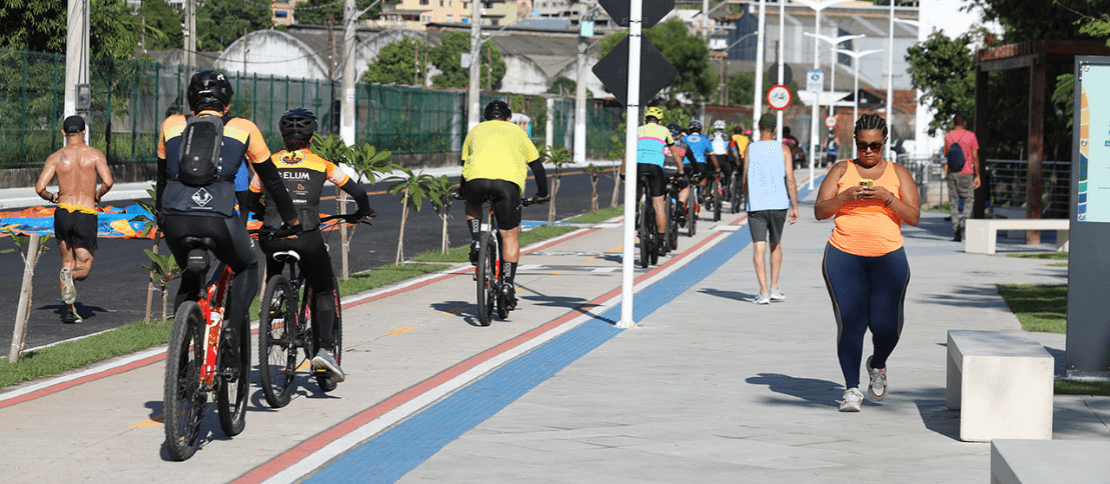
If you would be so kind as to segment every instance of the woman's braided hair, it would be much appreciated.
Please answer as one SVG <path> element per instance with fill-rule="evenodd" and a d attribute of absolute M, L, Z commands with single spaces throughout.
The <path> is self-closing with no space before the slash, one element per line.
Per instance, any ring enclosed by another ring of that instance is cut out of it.
<path fill-rule="evenodd" d="M 887 138 L 888 131 L 885 119 L 877 114 L 871 113 L 866 113 L 861 115 L 855 124 L 854 131 L 854 135 L 858 137 L 859 132 L 863 130 L 874 130 L 878 129 L 882 131 L 883 139 Z"/>

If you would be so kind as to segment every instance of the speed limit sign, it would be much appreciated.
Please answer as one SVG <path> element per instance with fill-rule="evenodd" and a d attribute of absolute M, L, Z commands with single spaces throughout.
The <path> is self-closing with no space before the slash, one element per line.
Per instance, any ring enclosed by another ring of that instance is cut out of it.
<path fill-rule="evenodd" d="M 825 126 L 829 129 L 834 129 L 837 123 L 837 119 L 834 115 L 830 115 L 826 117 L 825 122 Z"/>
<path fill-rule="evenodd" d="M 788 87 L 780 84 L 772 86 L 767 92 L 766 96 L 768 104 L 773 110 L 782 110 L 788 107 L 792 101 L 792 94 Z"/>

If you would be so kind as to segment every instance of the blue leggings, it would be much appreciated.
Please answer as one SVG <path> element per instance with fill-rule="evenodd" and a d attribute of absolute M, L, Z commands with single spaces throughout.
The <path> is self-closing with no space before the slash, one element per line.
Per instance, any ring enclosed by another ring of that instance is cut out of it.
<path fill-rule="evenodd" d="M 867 330 L 871 330 L 874 349 L 872 364 L 874 368 L 885 368 L 887 359 L 898 343 L 904 320 L 904 299 L 910 276 L 910 271 L 904 248 L 876 257 L 868 257 L 853 255 L 840 250 L 829 244 L 826 248 L 823 263 L 823 275 L 831 297 L 838 328 L 837 348 L 839 360 L 847 388 L 855 388 L 859 386 L 864 337 Z"/>

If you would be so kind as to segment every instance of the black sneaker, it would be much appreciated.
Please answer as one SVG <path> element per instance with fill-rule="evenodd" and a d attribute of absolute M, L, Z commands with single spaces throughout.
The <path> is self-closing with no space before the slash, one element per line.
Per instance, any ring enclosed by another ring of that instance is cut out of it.
<path fill-rule="evenodd" d="M 665 234 L 656 234 L 655 238 L 654 243 L 656 250 L 658 256 L 665 256 L 668 251 L 668 246 Z"/>
<path fill-rule="evenodd" d="M 678 226 L 681 228 L 685 228 L 687 223 L 687 210 L 685 206 L 682 202 L 676 203 L 676 210 L 675 212 L 677 216 Z"/>
<path fill-rule="evenodd" d="M 233 381 L 237 376 L 241 366 L 238 339 L 233 331 L 226 330 L 221 334 L 220 347 L 222 354 L 221 362 L 230 377 L 229 379 Z"/>
<path fill-rule="evenodd" d="M 502 287 L 501 291 L 504 304 L 506 309 L 511 310 L 515 309 L 517 305 L 518 301 L 515 295 L 515 287 L 511 284 L 507 284 Z"/>
<path fill-rule="evenodd" d="M 478 264 L 479 251 L 480 245 L 480 241 L 472 241 L 470 248 L 469 257 L 470 263 L 475 266 Z"/>

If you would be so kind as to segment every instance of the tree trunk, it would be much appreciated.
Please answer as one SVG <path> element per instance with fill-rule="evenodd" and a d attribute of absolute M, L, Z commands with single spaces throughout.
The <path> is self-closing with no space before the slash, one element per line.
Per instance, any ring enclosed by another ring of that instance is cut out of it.
<path fill-rule="evenodd" d="M 29 238 L 27 244 L 27 253 L 23 258 L 25 264 L 22 285 L 18 303 L 12 342 L 9 355 L 9 362 L 13 363 L 17 361 L 25 340 L 30 309 L 32 304 L 32 297 L 33 287 L 32 283 L 34 267 L 38 260 L 40 245 L 40 235 L 32 234 Z"/>
<path fill-rule="evenodd" d="M 551 199 L 549 203 L 548 225 L 553 227 L 556 210 L 556 199 L 560 184 L 560 177 L 556 176 L 553 181 L 551 193 Z"/>
<path fill-rule="evenodd" d="M 619 194 L 621 190 L 621 182 L 620 177 L 616 176 L 616 172 L 614 172 L 613 181 L 614 179 L 614 187 L 612 192 L 611 201 L 611 207 L 617 207 L 618 203 Z"/>
<path fill-rule="evenodd" d="M 591 212 L 596 212 L 598 209 L 598 199 L 597 192 L 598 176 L 594 175 L 591 178 L 592 191 L 591 198 Z"/>
<path fill-rule="evenodd" d="M 167 311 L 168 295 L 166 291 L 166 284 L 162 284 L 161 287 L 162 291 L 161 302 L 161 313 L 162 321 L 165 322 L 168 320 Z"/>
<path fill-rule="evenodd" d="M 149 323 L 150 319 L 154 289 L 155 273 L 152 269 L 149 275 L 148 288 L 144 321 Z M 159 248 L 160 230 L 155 230 L 154 244 L 152 251 L 157 255 Z M 151 266 L 154 267 L 153 260 Z"/>
<path fill-rule="evenodd" d="M 409 193 L 406 189 L 402 202 L 403 207 L 400 225 L 400 230 L 398 242 L 397 253 L 395 261 L 395 265 L 400 265 L 403 260 L 403 241 L 408 212 L 407 201 L 409 197 Z"/>
<path fill-rule="evenodd" d="M 448 214 L 444 213 L 441 217 L 442 221 L 441 251 L 441 253 L 446 254 L 449 249 L 448 222 Z"/>

